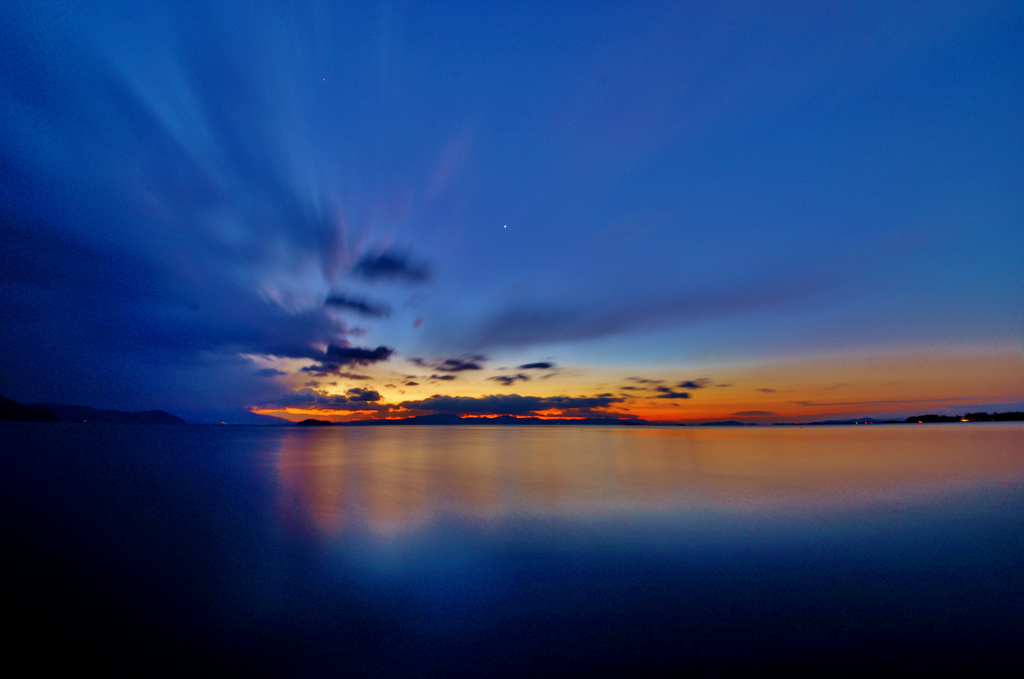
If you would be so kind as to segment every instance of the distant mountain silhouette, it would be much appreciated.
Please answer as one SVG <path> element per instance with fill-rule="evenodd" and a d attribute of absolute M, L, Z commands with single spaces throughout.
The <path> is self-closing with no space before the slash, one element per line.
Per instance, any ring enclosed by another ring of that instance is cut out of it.
<path fill-rule="evenodd" d="M 729 421 L 707 422 L 703 423 L 698 426 L 757 426 L 756 423 L 746 423 L 734 420 Z"/>
<path fill-rule="evenodd" d="M 978 422 L 1001 422 L 1024 421 L 1024 412 L 1014 411 L 999 413 L 989 413 L 981 412 L 962 415 L 944 415 L 928 414 L 911 416 L 904 419 L 891 419 L 883 420 L 871 418 L 861 418 L 842 420 L 829 420 L 804 423 L 775 423 L 775 426 L 807 426 L 830 425 L 879 424 L 919 424 Z"/>
<path fill-rule="evenodd" d="M 113 410 L 104 410 L 83 406 L 54 404 L 48 403 L 34 403 L 31 407 L 48 410 L 56 414 L 60 421 L 113 424 L 185 424 L 184 420 L 163 411 L 128 412 Z"/>
<path fill-rule="evenodd" d="M 331 426 L 334 424 L 332 422 L 325 420 L 319 420 L 310 418 L 297 423 L 296 422 L 296 426 Z"/>
<path fill-rule="evenodd" d="M 0 396 L 0 421 L 60 421 L 60 419 L 55 413 L 50 410 L 38 407 L 24 405 Z"/>
<path fill-rule="evenodd" d="M 989 414 L 984 412 L 972 413 L 967 413 L 962 417 L 968 421 L 976 422 L 1001 421 L 1024 421 L 1024 412 L 1017 411 L 1012 412 L 994 413 Z"/>
<path fill-rule="evenodd" d="M 906 418 L 905 422 L 912 423 L 941 423 L 970 421 L 974 422 L 1009 421 L 1019 421 L 1024 420 L 1024 413 L 1020 412 L 990 413 L 978 412 L 980 413 L 968 413 L 963 416 L 948 416 L 932 414 L 919 415 Z"/>

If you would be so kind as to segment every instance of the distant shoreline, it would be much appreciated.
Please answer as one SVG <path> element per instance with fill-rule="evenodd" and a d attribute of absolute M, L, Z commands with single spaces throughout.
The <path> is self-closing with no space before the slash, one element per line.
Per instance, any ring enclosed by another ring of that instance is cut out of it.
<path fill-rule="evenodd" d="M 950 416 L 931 414 L 916 415 L 900 420 L 895 419 L 861 418 L 807 422 L 779 422 L 768 424 L 730 420 L 703 422 L 666 422 L 608 417 L 558 418 L 519 417 L 508 415 L 489 417 L 465 417 L 454 414 L 434 414 L 397 419 L 363 420 L 336 422 L 311 418 L 298 422 L 291 422 L 283 419 L 279 422 L 252 424 L 235 424 L 231 426 L 291 426 L 316 427 L 327 426 L 350 427 L 381 426 L 534 426 L 699 427 L 768 427 L 839 426 L 854 425 L 1010 422 L 1024 421 L 1024 412 L 987 413 L 981 412 Z M 183 425 L 188 423 L 179 417 L 158 410 L 135 412 L 97 409 L 84 406 L 38 403 L 24 405 L 0 396 L 0 421 L 25 421 L 106 424 L 144 424 Z"/>
<path fill-rule="evenodd" d="M 902 420 L 882 420 L 871 418 L 817 421 L 808 423 L 792 422 L 767 424 L 747 423 L 734 420 L 707 422 L 695 424 L 638 420 L 619 420 L 612 418 L 558 419 L 518 418 L 509 416 L 464 418 L 457 415 L 432 415 L 391 420 L 362 420 L 346 422 L 331 422 L 327 420 L 307 419 L 292 426 L 339 426 L 343 427 L 378 426 L 599 426 L 665 426 L 706 427 L 835 426 L 889 424 L 919 424 L 985 422 L 1007 422 L 1024 421 L 1024 412 L 1007 412 L 1003 413 L 973 413 L 955 416 L 944 416 L 931 414 L 912 416 Z"/>

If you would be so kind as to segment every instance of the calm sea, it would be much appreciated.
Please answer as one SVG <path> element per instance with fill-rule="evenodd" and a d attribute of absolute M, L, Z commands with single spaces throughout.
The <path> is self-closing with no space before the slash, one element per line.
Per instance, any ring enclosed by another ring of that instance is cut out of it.
<path fill-rule="evenodd" d="M 7 664 L 22 663 L 26 674 L 51 675 L 66 664 L 141 675 L 362 676 L 673 676 L 681 670 L 703 676 L 783 670 L 818 674 L 959 673 L 1024 660 L 1024 426 L 1011 424 L 748 428 L 389 427 L 347 428 L 192 426 L 173 427 L 6 423 L 0 426 L 6 579 L 3 611 L 13 625 Z"/>

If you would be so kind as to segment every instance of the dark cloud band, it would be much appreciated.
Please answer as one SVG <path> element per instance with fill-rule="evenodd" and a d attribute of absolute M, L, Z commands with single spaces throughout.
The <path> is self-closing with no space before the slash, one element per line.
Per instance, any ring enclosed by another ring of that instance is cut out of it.
<path fill-rule="evenodd" d="M 394 280 L 416 283 L 427 282 L 431 276 L 429 270 L 425 265 L 413 263 L 405 256 L 395 252 L 385 252 L 375 255 L 367 255 L 360 259 L 353 268 L 353 274 L 358 278 L 371 281 L 380 280 Z"/>
<path fill-rule="evenodd" d="M 329 345 L 323 356 L 318 358 L 317 364 L 302 368 L 302 372 L 308 372 L 320 376 L 331 374 L 341 375 L 341 368 L 367 365 L 388 360 L 394 352 L 394 349 L 383 346 L 379 346 L 375 349 L 356 347 L 345 347 L 334 345 Z"/>
<path fill-rule="evenodd" d="M 493 395 L 475 398 L 436 395 L 419 401 L 408 401 L 398 404 L 405 409 L 463 415 L 517 415 L 536 414 L 555 409 L 567 414 L 585 415 L 595 411 L 602 411 L 624 399 L 606 395 L 591 397 L 569 397 L 565 396 L 543 397 L 513 395 Z"/>

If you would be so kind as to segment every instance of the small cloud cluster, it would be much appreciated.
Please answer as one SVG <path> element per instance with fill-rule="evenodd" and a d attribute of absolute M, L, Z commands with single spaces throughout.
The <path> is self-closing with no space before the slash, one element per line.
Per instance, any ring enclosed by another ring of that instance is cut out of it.
<path fill-rule="evenodd" d="M 708 378 L 700 378 L 696 380 L 691 380 L 682 382 L 677 385 L 677 388 L 684 389 L 697 389 L 704 388 L 710 384 L 711 380 Z"/>
<path fill-rule="evenodd" d="M 518 370 L 553 371 L 541 376 L 540 379 L 548 378 L 557 374 L 554 362 L 542 361 L 523 364 L 518 366 Z M 510 386 L 519 381 L 529 381 L 531 376 L 521 373 L 517 373 L 512 375 L 500 375 L 488 378 L 488 380 L 498 382 L 506 386 Z"/>
<path fill-rule="evenodd" d="M 661 399 L 690 399 L 692 395 L 688 390 L 702 389 L 712 384 L 712 380 L 708 378 L 700 378 L 693 380 L 684 380 L 672 386 L 663 386 L 664 380 L 648 379 L 634 376 L 626 379 L 641 385 L 652 385 L 644 386 L 626 385 L 619 388 L 625 391 L 647 391 L 652 390 L 656 393 L 651 397 Z"/>
<path fill-rule="evenodd" d="M 272 368 L 267 368 L 256 371 L 256 376 L 270 378 L 274 377 L 287 375 L 289 373 Z"/>
<path fill-rule="evenodd" d="M 676 391 L 669 387 L 659 386 L 656 388 L 659 393 L 655 398 L 664 399 L 687 399 L 691 398 L 691 393 L 683 391 Z"/>
<path fill-rule="evenodd" d="M 515 375 L 505 376 L 506 375 L 490 377 L 488 380 L 500 382 L 505 386 L 510 386 L 518 380 L 526 381 L 530 380 L 529 376 L 520 373 Z"/>
<path fill-rule="evenodd" d="M 312 409 L 339 410 L 370 410 L 379 412 L 391 410 L 391 407 L 378 404 L 382 397 L 376 390 L 357 388 L 348 389 L 344 394 L 331 394 L 309 388 L 304 388 L 278 397 L 273 404 L 267 404 L 275 408 L 295 407 Z"/>
<path fill-rule="evenodd" d="M 432 369 L 444 373 L 456 373 L 466 371 L 483 369 L 482 362 L 488 359 L 482 355 L 469 355 L 430 362 L 418 357 L 411 357 L 406 360 L 419 367 Z M 430 375 L 429 379 L 447 381 L 455 380 L 456 376 L 451 374 L 445 375 L 439 375 L 435 373 Z M 408 378 L 413 379 L 415 375 Z"/>
<path fill-rule="evenodd" d="M 468 357 L 450 358 L 445 360 L 435 366 L 436 370 L 447 372 L 459 372 L 467 370 L 482 370 L 480 363 L 486 360 L 486 357 L 481 355 L 473 355 Z"/>

